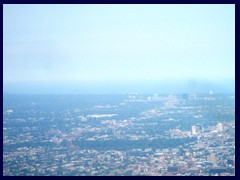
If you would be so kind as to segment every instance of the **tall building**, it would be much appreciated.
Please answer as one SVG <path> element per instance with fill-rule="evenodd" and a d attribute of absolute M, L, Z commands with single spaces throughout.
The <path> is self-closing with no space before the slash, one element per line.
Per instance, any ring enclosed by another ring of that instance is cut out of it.
<path fill-rule="evenodd" d="M 184 93 L 183 95 L 182 93 L 182 99 L 184 100 L 188 100 L 189 98 L 189 94 L 188 93 Z"/>
<path fill-rule="evenodd" d="M 196 135 L 197 133 L 197 128 L 194 124 L 194 126 L 192 126 L 192 135 Z"/>
<path fill-rule="evenodd" d="M 223 130 L 223 125 L 220 123 L 219 122 L 216 126 L 216 130 L 219 132 L 222 132 Z"/>
<path fill-rule="evenodd" d="M 207 161 L 212 162 L 214 164 L 216 164 L 216 158 L 215 154 L 211 153 L 207 156 Z"/>

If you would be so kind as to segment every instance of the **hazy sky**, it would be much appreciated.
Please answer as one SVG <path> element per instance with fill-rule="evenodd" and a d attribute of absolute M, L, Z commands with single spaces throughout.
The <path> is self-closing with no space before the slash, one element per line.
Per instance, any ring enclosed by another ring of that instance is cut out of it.
<path fill-rule="evenodd" d="M 96 81 L 100 82 L 113 81 L 117 82 L 134 81 L 158 81 L 172 79 L 204 79 L 214 81 L 220 79 L 235 79 L 235 5 L 230 5 L 3 5 L 3 78 L 4 84 L 13 83 L 48 82 L 83 82 Z"/>

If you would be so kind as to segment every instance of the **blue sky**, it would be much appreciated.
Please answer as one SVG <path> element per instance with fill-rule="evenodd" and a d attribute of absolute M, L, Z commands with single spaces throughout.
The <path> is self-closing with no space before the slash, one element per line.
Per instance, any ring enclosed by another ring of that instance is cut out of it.
<path fill-rule="evenodd" d="M 235 5 L 229 5 L 11 5 L 7 4 L 3 8 L 3 79 L 5 88 L 8 84 L 31 83 L 71 83 L 79 84 L 89 82 L 147 82 L 175 80 L 204 80 L 214 82 L 221 82 L 222 80 L 235 79 Z"/>

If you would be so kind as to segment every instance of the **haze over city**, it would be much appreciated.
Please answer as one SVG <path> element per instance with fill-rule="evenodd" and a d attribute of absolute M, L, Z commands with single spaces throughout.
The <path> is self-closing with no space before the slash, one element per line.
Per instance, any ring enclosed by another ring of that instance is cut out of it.
<path fill-rule="evenodd" d="M 3 160 L 3 176 L 235 176 L 235 34 L 235 6 L 228 4 L 214 5 L 88 5 L 17 5 L 3 4 Z"/>
<path fill-rule="evenodd" d="M 3 77 L 4 93 L 50 94 L 113 93 L 128 93 L 132 92 L 149 93 L 175 93 L 179 92 L 202 93 L 211 90 L 217 93 L 234 92 L 235 84 L 235 5 L 229 5 L 11 5 L 3 5 Z"/>

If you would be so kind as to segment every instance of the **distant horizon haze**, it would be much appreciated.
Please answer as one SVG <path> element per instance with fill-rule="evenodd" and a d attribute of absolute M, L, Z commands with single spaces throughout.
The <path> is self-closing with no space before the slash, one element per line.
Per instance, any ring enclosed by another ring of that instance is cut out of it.
<path fill-rule="evenodd" d="M 75 5 L 67 4 L 63 5 L 55 4 L 3 4 L 3 93 L 52 94 L 74 94 L 85 93 L 89 94 L 104 93 L 126 93 L 133 92 L 146 93 L 207 92 L 211 90 L 215 92 L 235 92 L 235 4 L 180 4 L 139 5 L 135 4 L 109 5 L 97 5 L 81 4 Z"/>
<path fill-rule="evenodd" d="M 11 94 L 126 94 L 130 93 L 151 94 L 155 93 L 164 94 L 168 94 L 175 93 L 173 94 L 186 93 L 209 93 L 209 91 L 213 91 L 213 93 L 235 93 L 235 82 L 233 79 L 229 79 L 218 81 L 212 81 L 202 80 L 191 79 L 187 80 L 149 81 L 133 81 L 117 82 L 109 81 L 71 82 L 41 82 L 9 83 L 3 87 L 3 92 Z"/>

